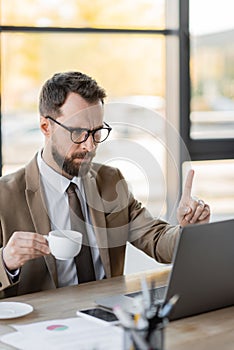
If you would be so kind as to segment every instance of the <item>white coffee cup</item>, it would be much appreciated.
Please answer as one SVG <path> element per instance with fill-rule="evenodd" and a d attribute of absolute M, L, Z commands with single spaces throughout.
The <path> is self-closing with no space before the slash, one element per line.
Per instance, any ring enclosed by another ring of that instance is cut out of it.
<path fill-rule="evenodd" d="M 76 231 L 68 230 L 54 230 L 49 232 L 48 236 L 46 236 L 47 242 L 48 240 L 50 250 L 52 254 L 57 259 L 61 260 L 65 260 L 70 259 L 74 257 L 80 252 L 82 244 L 82 233 Z"/>

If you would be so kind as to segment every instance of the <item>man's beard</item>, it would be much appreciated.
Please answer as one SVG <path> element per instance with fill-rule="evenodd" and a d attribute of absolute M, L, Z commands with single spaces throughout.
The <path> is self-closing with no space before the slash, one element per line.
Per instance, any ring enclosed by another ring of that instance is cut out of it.
<path fill-rule="evenodd" d="M 94 157 L 96 153 L 96 151 L 90 152 L 78 152 L 74 153 L 71 157 L 65 157 L 61 155 L 55 147 L 53 144 L 52 149 L 52 155 L 54 160 L 57 164 L 64 172 L 73 177 L 76 176 L 76 177 L 80 176 L 81 177 L 86 175 L 89 171 L 91 167 L 92 160 Z M 84 161 L 80 163 L 76 162 L 73 161 L 76 159 L 87 159 L 87 161 Z"/>

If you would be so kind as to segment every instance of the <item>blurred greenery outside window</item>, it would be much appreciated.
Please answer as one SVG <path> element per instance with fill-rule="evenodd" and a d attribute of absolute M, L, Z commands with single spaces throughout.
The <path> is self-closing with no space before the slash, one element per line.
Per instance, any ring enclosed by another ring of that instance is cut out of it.
<path fill-rule="evenodd" d="M 154 108 L 163 113 L 165 108 L 164 93 L 165 69 L 163 65 L 164 59 L 164 38 L 149 36 L 131 36 L 95 34 L 82 35 L 57 33 L 49 34 L 13 34 L 3 33 L 2 38 L 2 61 L 3 101 L 2 107 L 3 115 L 3 155 L 4 171 L 8 172 L 27 162 L 42 144 L 42 135 L 38 128 L 39 116 L 37 109 L 38 93 L 41 83 L 55 72 L 71 70 L 79 70 L 92 76 L 106 89 L 108 96 L 107 101 L 115 102 L 115 111 L 117 102 L 121 103 L 118 108 L 125 114 L 125 120 L 128 124 L 128 131 L 126 136 L 119 132 L 119 138 L 130 138 L 137 143 L 147 139 L 142 147 L 146 147 L 149 153 L 160 146 L 156 140 L 145 132 L 139 130 L 134 121 L 134 114 L 137 108 L 130 110 L 129 105 L 141 103 L 147 98 L 146 104 L 148 108 Z M 137 170 L 140 178 L 135 180 L 134 188 L 138 188 L 138 193 L 145 203 L 147 199 L 147 190 L 144 195 L 145 187 L 140 185 L 148 175 L 139 170 L 140 159 L 137 166 L 122 159 L 121 164 L 124 172 L 131 182 L 135 178 L 134 174 Z M 161 192 L 157 193 L 157 203 L 151 207 L 160 206 L 155 212 L 155 216 L 159 210 L 162 215 L 162 200 L 164 200 L 164 186 Z M 110 112 L 107 121 L 113 124 L 120 121 L 120 117 L 117 113 L 114 118 Z M 106 151 L 100 151 L 96 158 L 106 162 Z M 164 174 L 164 162 L 161 158 L 166 156 L 160 152 L 159 157 Z M 161 173 L 154 179 L 157 183 L 161 182 Z M 109 159 L 113 159 L 113 155 L 108 152 Z M 153 62 L 159 62 L 155 68 Z M 120 130 L 120 126 L 116 126 L 115 130 Z M 145 52 L 151 53 L 145 57 Z M 103 144 L 100 150 L 104 149 Z"/>
<path fill-rule="evenodd" d="M 191 112 L 190 116 L 191 124 L 190 136 L 194 139 L 234 138 L 234 35 L 233 4 L 232 0 L 217 1 L 209 0 L 204 1 L 200 0 L 190 0 L 190 32 L 191 36 L 190 40 L 191 52 L 190 72 L 191 76 Z"/>
<path fill-rule="evenodd" d="M 99 28 L 161 29 L 165 27 L 165 0 L 127 1 L 110 2 L 105 0 L 88 2 L 84 1 L 29 1 L 25 0 L 20 3 L 13 0 L 1 2 L 1 25 L 12 26 L 51 27 L 51 32 L 15 31 L 6 31 L 1 34 L 2 50 L 1 56 L 2 68 L 2 108 L 3 174 L 13 171 L 26 164 L 43 144 L 42 134 L 39 130 L 38 96 L 42 83 L 56 72 L 72 70 L 79 70 L 95 78 L 107 91 L 107 103 L 113 103 L 104 119 L 114 127 L 112 135 L 106 144 L 100 145 L 96 160 L 120 167 L 135 194 L 141 201 L 149 206 L 155 215 L 166 216 L 165 193 L 165 150 L 157 139 L 160 133 L 164 133 L 161 123 L 165 115 L 165 39 L 164 35 L 136 34 L 126 34 L 70 32 L 63 33 L 52 29 L 56 27 L 82 28 L 86 27 Z M 141 153 L 154 154 L 156 170 L 151 174 L 145 169 L 142 158 L 136 159 L 133 151 L 138 146 Z M 141 120 L 141 112 L 146 123 L 150 118 L 147 131 L 134 121 L 137 112 Z M 152 110 L 161 114 L 160 125 L 155 127 L 155 121 L 146 113 L 152 114 Z M 149 199 L 149 183 L 156 182 L 154 199 Z M 120 118 L 119 112 L 123 117 L 120 126 Z M 151 131 L 156 129 L 156 134 L 152 135 Z M 119 157 L 115 150 L 118 146 Z"/>
<path fill-rule="evenodd" d="M 165 13 L 165 0 L 114 0 L 110 1 L 106 0 L 94 0 L 90 1 L 84 0 L 20 0 L 1 0 L 1 18 L 2 25 L 31 26 L 40 27 L 44 26 L 53 27 L 74 27 L 119 28 L 124 27 L 140 29 L 152 28 L 157 29 L 165 27 L 166 20 Z"/>

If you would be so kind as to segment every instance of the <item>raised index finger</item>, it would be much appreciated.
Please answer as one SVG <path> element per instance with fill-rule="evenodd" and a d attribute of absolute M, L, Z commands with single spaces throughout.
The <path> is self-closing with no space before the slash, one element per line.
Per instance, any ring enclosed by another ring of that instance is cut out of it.
<path fill-rule="evenodd" d="M 189 201 L 191 197 L 192 186 L 194 175 L 194 170 L 190 169 L 187 176 L 185 183 L 184 188 L 181 199 L 186 202 L 187 201 Z"/>

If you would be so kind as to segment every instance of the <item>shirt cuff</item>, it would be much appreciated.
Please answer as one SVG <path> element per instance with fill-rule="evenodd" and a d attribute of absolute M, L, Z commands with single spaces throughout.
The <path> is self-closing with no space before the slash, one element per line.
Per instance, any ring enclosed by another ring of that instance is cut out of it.
<path fill-rule="evenodd" d="M 5 269 L 5 270 L 9 278 L 10 278 L 12 282 L 16 282 L 19 277 L 20 272 L 20 268 L 17 268 L 19 269 L 9 271 L 5 264 L 3 257 L 2 255 L 2 259 Z M 2 249 L 2 253 L 3 255 L 3 251 Z"/>

